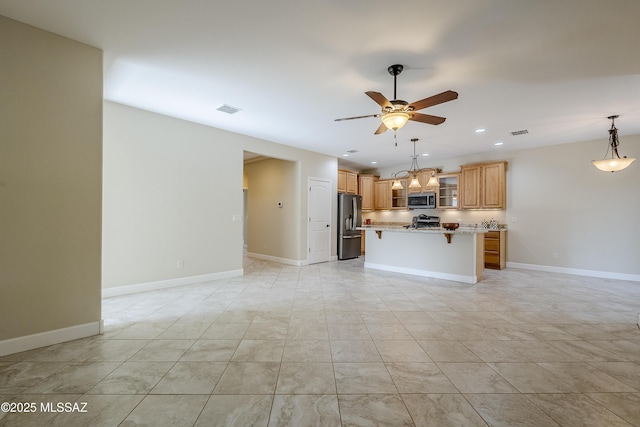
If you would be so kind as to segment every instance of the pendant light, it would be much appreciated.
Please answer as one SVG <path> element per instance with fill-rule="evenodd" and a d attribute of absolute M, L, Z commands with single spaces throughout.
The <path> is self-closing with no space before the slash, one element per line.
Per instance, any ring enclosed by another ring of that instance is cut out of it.
<path fill-rule="evenodd" d="M 439 182 L 435 171 L 433 171 L 431 176 L 429 179 L 429 180 L 426 185 L 428 187 L 439 186 Z"/>
<path fill-rule="evenodd" d="M 622 170 L 628 167 L 636 159 L 625 157 L 627 156 L 620 157 L 618 151 L 619 142 L 617 130 L 614 120 L 620 116 L 616 115 L 612 115 L 607 118 L 613 121 L 611 127 L 609 130 L 609 144 L 604 159 L 591 161 L 593 165 L 600 170 L 610 172 L 614 172 Z M 607 158 L 607 154 L 609 153 L 609 148 L 611 151 L 611 158 Z"/>
<path fill-rule="evenodd" d="M 423 171 L 430 170 L 432 174 L 426 186 L 435 186 L 439 185 L 436 175 L 437 170 L 431 169 L 420 169 L 417 160 L 418 156 L 416 154 L 416 146 L 417 138 L 410 139 L 413 143 L 413 151 L 412 162 L 409 170 L 402 170 L 397 172 L 392 175 L 393 180 L 392 183 L 392 190 L 396 190 L 405 189 L 400 179 L 409 179 L 408 189 L 421 189 L 422 185 L 418 178 L 418 173 Z"/>

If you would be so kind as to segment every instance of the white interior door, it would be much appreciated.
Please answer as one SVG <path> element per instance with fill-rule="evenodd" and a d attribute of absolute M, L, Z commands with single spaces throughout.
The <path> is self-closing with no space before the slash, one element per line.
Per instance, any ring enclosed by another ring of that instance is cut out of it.
<path fill-rule="evenodd" d="M 308 209 L 309 224 L 308 225 L 308 263 L 310 264 L 329 261 L 331 253 L 331 229 L 332 219 L 331 215 L 333 199 L 331 189 L 331 181 L 319 178 L 309 178 Z"/>

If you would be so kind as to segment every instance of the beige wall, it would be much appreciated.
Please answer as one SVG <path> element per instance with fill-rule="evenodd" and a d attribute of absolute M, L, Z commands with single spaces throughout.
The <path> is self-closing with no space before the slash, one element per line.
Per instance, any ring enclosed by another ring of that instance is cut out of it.
<path fill-rule="evenodd" d="M 0 193 L 0 348 L 4 340 L 90 324 L 97 334 L 101 315 L 100 280 L 101 234 L 102 116 L 102 51 L 0 16 Z"/>
<path fill-rule="evenodd" d="M 192 280 L 242 272 L 243 214 L 243 150 L 285 160 L 282 164 L 294 165 L 293 169 L 286 168 L 286 181 L 290 182 L 287 194 L 282 194 L 288 219 L 286 232 L 277 256 L 299 261 L 306 260 L 306 222 L 307 176 L 331 179 L 336 188 L 337 160 L 330 157 L 105 101 L 104 115 L 103 285 L 105 289 L 144 289 L 131 285 L 182 284 Z M 183 268 L 177 268 L 177 260 L 183 260 Z M 249 194 L 256 193 L 248 182 Z"/>
<path fill-rule="evenodd" d="M 607 146 L 606 126 L 601 139 L 525 150 L 493 152 L 429 163 L 421 161 L 420 167 L 440 167 L 445 171 L 457 171 L 461 164 L 493 160 L 507 160 L 507 209 L 503 211 L 454 211 L 442 210 L 428 211 L 378 212 L 366 215 L 377 221 L 408 221 L 417 213 L 430 213 L 440 216 L 442 221 L 460 221 L 464 223 L 479 223 L 484 219 L 495 218 L 509 226 L 507 262 L 555 268 L 568 272 L 575 270 L 582 272 L 610 272 L 612 277 L 640 280 L 640 224 L 637 219 L 640 211 L 640 165 L 637 161 L 624 171 L 613 173 L 601 172 L 591 165 L 591 160 L 602 158 Z M 621 153 L 630 157 L 640 157 L 640 135 L 621 135 Z M 376 171 L 384 178 L 401 169 L 405 169 L 408 165 Z M 558 258 L 551 257 L 554 252 Z"/>
<path fill-rule="evenodd" d="M 312 152 L 253 138 L 247 138 L 244 142 L 244 150 L 265 156 L 299 163 L 298 184 L 300 213 L 297 223 L 291 225 L 298 228 L 298 244 L 296 260 L 302 262 L 306 261 L 308 249 L 307 242 L 307 231 L 308 219 L 307 214 L 308 192 L 308 177 L 322 178 L 331 180 L 333 192 L 337 194 L 337 174 L 338 162 L 336 158 Z M 332 223 L 332 239 L 331 246 L 333 257 L 337 251 L 337 237 L 336 225 Z M 335 202 L 332 206 L 332 218 L 336 218 L 337 214 Z"/>
<path fill-rule="evenodd" d="M 258 254 L 285 260 L 298 260 L 299 221 L 300 211 L 299 164 L 295 162 L 276 159 L 269 159 L 247 164 L 245 168 L 248 179 L 248 196 L 247 253 Z M 282 207 L 278 207 L 278 202 L 282 202 Z"/>

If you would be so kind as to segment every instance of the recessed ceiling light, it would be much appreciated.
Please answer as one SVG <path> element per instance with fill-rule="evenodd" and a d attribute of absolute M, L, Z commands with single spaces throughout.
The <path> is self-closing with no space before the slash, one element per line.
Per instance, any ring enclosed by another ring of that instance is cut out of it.
<path fill-rule="evenodd" d="M 494 145 L 496 146 L 500 146 L 504 144 L 503 142 L 495 142 Z"/>
<path fill-rule="evenodd" d="M 429 153 L 423 153 L 422 156 L 427 157 L 425 156 L 429 156 Z"/>
<path fill-rule="evenodd" d="M 377 164 L 377 161 L 372 161 L 369 163 L 373 164 Z"/>
<path fill-rule="evenodd" d="M 475 133 L 482 133 L 486 131 L 486 129 L 484 128 L 479 128 L 475 130 Z"/>

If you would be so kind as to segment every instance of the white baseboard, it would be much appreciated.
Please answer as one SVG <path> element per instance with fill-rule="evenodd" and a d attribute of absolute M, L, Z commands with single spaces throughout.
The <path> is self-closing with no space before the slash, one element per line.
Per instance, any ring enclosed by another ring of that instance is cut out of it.
<path fill-rule="evenodd" d="M 621 273 L 590 270 L 578 269 L 562 267 L 542 265 L 531 264 L 511 262 L 507 262 L 507 267 L 524 269 L 567 274 L 592 277 L 610 279 L 640 282 L 640 275 Z"/>
<path fill-rule="evenodd" d="M 285 258 L 276 257 L 257 253 L 246 252 L 246 256 L 253 258 L 276 262 L 289 265 L 300 266 L 307 265 L 307 260 L 301 260 L 303 261 L 289 259 Z"/>
<path fill-rule="evenodd" d="M 432 271 L 419 269 L 406 268 L 373 263 L 369 263 L 365 261 L 364 263 L 364 267 L 380 270 L 425 277 L 435 278 L 471 284 L 476 284 L 478 281 L 477 276 L 470 276 L 446 273 Z"/>
<path fill-rule="evenodd" d="M 0 357 L 7 355 L 73 340 L 101 334 L 103 330 L 103 320 L 100 321 L 39 333 L 0 341 Z"/>
<path fill-rule="evenodd" d="M 194 284 L 201 283 L 209 281 L 241 276 L 243 275 L 243 269 L 234 270 L 216 273 L 165 280 L 124 286 L 105 288 L 102 289 L 102 297 L 104 298 L 129 294 L 149 291 Z"/>

